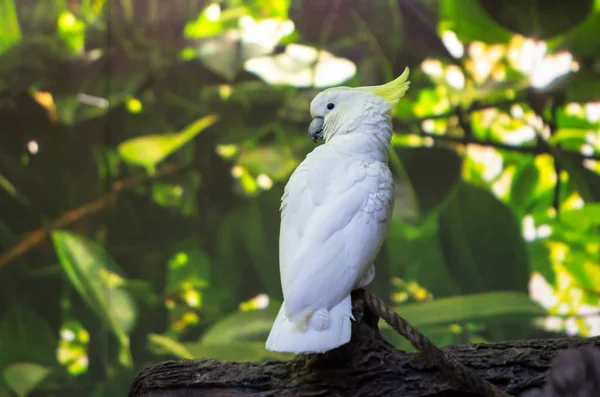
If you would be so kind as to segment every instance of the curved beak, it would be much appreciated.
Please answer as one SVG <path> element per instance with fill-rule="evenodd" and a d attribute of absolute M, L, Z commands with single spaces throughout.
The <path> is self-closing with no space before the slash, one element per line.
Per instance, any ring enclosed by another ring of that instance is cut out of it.
<path fill-rule="evenodd" d="M 312 120 L 312 121 L 309 127 L 309 137 L 316 143 L 318 139 L 322 141 L 324 139 L 323 134 L 324 118 L 322 117 L 317 117 Z"/>

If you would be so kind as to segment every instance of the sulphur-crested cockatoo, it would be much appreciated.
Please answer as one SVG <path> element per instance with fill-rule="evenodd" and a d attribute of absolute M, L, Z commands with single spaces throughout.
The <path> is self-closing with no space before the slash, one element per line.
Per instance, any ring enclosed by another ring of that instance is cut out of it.
<path fill-rule="evenodd" d="M 375 271 L 373 263 L 387 232 L 393 207 L 393 180 L 387 163 L 392 134 L 391 111 L 409 87 L 407 68 L 401 76 L 386 85 L 354 88 L 344 87 L 330 88 L 318 94 L 309 105 L 313 119 L 309 128 L 309 136 L 314 140 L 323 140 L 324 144 L 315 148 L 295 170 L 285 188 L 281 206 L 280 255 L 280 273 L 284 300 L 266 343 L 267 350 L 296 353 L 319 353 L 329 351 L 350 341 L 352 312 L 350 293 L 353 289 L 366 286 L 372 281 Z"/>

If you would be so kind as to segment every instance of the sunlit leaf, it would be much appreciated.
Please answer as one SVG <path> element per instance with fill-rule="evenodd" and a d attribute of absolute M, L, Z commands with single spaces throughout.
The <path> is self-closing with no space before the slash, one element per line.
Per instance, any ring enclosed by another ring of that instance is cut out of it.
<path fill-rule="evenodd" d="M 0 0 L 0 55 L 13 46 L 21 41 L 21 31 L 15 5 L 15 0 Z"/>
<path fill-rule="evenodd" d="M 150 174 L 154 173 L 157 165 L 167 157 L 179 149 L 198 135 L 202 131 L 216 122 L 219 118 L 213 115 L 209 115 L 198 120 L 187 126 L 181 132 L 158 135 L 149 135 L 133 138 L 121 143 L 118 147 L 118 153 L 123 160 L 133 165 L 144 167 Z"/>
<path fill-rule="evenodd" d="M 600 264 L 592 260 L 589 254 L 584 251 L 579 250 L 575 251 L 571 250 L 567 256 L 563 264 L 564 268 L 573 278 L 575 282 L 575 287 L 585 289 L 591 292 L 596 291 L 600 294 Z"/>
<path fill-rule="evenodd" d="M 562 107 L 557 110 L 557 124 L 559 129 L 597 129 L 600 125 L 600 120 L 593 122 L 589 120 L 585 115 L 585 113 L 582 108 L 581 111 L 576 113 L 571 112 L 570 113 L 566 107 Z"/>
<path fill-rule="evenodd" d="M 457 323 L 463 323 L 471 321 L 479 321 L 501 316 L 521 315 L 530 317 L 537 316 L 544 316 L 547 312 L 540 306 L 531 300 L 527 293 L 498 291 L 443 298 L 421 303 L 417 303 L 397 306 L 395 310 L 417 328 L 428 326 Z"/>
<path fill-rule="evenodd" d="M 421 89 L 418 94 L 418 100 L 414 103 L 413 108 L 414 114 L 418 117 L 425 117 L 444 113 L 450 110 L 450 103 L 445 97 L 440 94 L 439 89 L 428 89 Z"/>
<path fill-rule="evenodd" d="M 561 211 L 560 215 L 560 219 L 574 227 L 580 230 L 585 230 L 594 225 L 600 225 L 600 203 L 587 203 L 583 208 L 579 209 Z"/>
<path fill-rule="evenodd" d="M 572 128 L 560 128 L 553 134 L 550 141 L 556 143 L 574 139 L 580 141 L 585 139 L 586 135 L 590 133 L 590 129 Z"/>
<path fill-rule="evenodd" d="M 121 347 L 119 358 L 122 364 L 128 367 L 132 365 L 132 361 L 129 349 L 129 334 L 136 320 L 137 310 L 131 297 L 122 289 L 123 279 L 117 266 L 102 246 L 70 232 L 64 231 L 52 231 L 52 238 L 58 257 L 66 275 L 79 294 L 92 311 L 108 324 L 120 343 Z"/>
<path fill-rule="evenodd" d="M 263 18 L 267 17 L 278 18 L 287 18 L 289 8 L 291 1 L 287 0 L 228 0 L 227 2 L 232 7 L 247 7 L 247 12 L 255 18 Z"/>
<path fill-rule="evenodd" d="M 51 370 L 49 367 L 48 367 L 33 363 L 17 363 L 9 366 L 3 371 L 4 378 L 7 385 L 15 392 L 18 397 L 26 397 L 32 391 L 47 377 Z"/>
<path fill-rule="evenodd" d="M 136 114 L 141 112 L 143 108 L 142 102 L 139 99 L 135 98 L 129 98 L 126 103 L 127 110 L 132 113 Z"/>
<path fill-rule="evenodd" d="M 84 22 L 80 20 L 70 12 L 65 10 L 59 16 L 57 24 L 58 32 L 59 35 L 67 44 L 72 53 L 78 55 L 82 54 L 84 50 L 85 40 L 85 32 L 86 26 Z"/>

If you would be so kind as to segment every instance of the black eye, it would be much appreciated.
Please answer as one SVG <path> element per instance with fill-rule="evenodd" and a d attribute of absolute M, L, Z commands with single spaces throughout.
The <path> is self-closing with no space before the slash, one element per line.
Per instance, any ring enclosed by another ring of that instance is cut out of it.
<path fill-rule="evenodd" d="M 328 103 L 327 105 L 327 109 L 328 109 L 330 110 L 334 108 L 336 106 L 332 103 Z"/>

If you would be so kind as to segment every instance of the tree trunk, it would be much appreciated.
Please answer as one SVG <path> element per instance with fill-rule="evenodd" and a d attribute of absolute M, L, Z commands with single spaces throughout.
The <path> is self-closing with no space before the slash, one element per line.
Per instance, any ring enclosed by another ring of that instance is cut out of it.
<path fill-rule="evenodd" d="M 224 362 L 213 359 L 184 360 L 163 362 L 147 368 L 140 372 L 131 386 L 129 397 L 189 397 L 210 396 L 229 397 L 248 396 L 261 397 L 274 396 L 281 397 L 326 396 L 387 397 L 391 396 L 414 397 L 471 397 L 476 395 L 467 392 L 455 381 L 446 377 L 420 353 L 406 353 L 396 349 L 382 337 L 377 326 L 378 318 L 362 305 L 353 310 L 357 321 L 353 323 L 352 338 L 349 343 L 324 354 L 299 355 L 287 362 L 246 363 Z M 570 338 L 539 340 L 527 340 L 497 343 L 449 346 L 442 349 L 484 378 L 515 396 L 545 383 L 545 375 L 553 358 L 563 350 L 589 345 L 600 345 L 600 337 L 587 339 Z"/>

